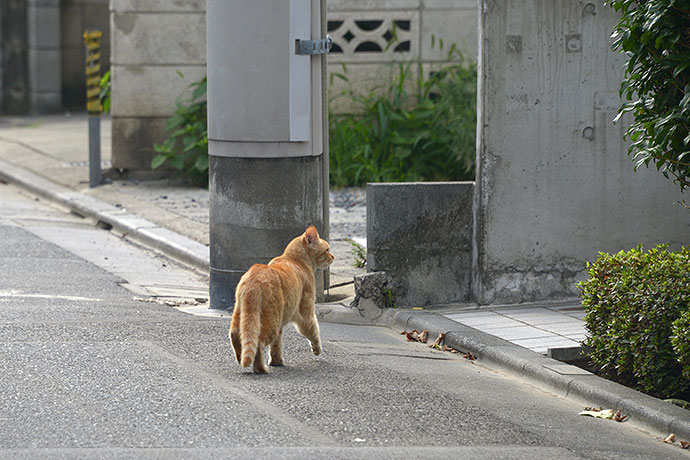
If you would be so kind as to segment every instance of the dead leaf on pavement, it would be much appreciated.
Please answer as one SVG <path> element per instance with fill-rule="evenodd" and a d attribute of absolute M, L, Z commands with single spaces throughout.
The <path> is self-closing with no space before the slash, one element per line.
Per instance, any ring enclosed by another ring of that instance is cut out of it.
<path fill-rule="evenodd" d="M 420 333 L 419 331 L 415 329 L 409 332 L 405 331 L 401 331 L 401 335 L 406 335 L 408 341 L 415 341 L 417 342 L 426 343 L 428 338 L 428 331 L 424 331 Z"/>
<path fill-rule="evenodd" d="M 673 444 L 675 441 L 676 436 L 673 433 L 668 436 L 668 437 L 663 440 L 664 443 Z"/>
<path fill-rule="evenodd" d="M 442 350 L 445 351 L 452 353 L 459 353 L 459 351 L 453 348 L 446 345 L 443 345 Z"/>
<path fill-rule="evenodd" d="M 622 414 L 620 410 L 619 410 L 615 412 L 613 416 L 613 420 L 619 422 L 623 422 L 628 418 L 627 416 Z"/>
<path fill-rule="evenodd" d="M 424 343 L 426 343 L 428 339 L 428 331 L 426 330 L 419 335 L 419 342 Z"/>
<path fill-rule="evenodd" d="M 444 333 L 440 333 L 439 335 L 433 343 L 428 347 L 433 348 L 441 349 L 441 345 L 443 342 L 445 338 L 446 334 Z"/>
<path fill-rule="evenodd" d="M 471 352 L 467 352 L 463 357 L 468 360 L 473 361 L 477 359 L 475 355 L 474 356 Z"/>
<path fill-rule="evenodd" d="M 680 441 L 681 447 L 682 449 L 686 449 L 690 448 L 690 442 L 682 441 Z"/>

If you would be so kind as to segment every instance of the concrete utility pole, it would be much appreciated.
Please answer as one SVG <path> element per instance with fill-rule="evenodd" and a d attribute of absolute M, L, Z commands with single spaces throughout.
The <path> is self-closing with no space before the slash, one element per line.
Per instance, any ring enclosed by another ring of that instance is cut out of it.
<path fill-rule="evenodd" d="M 207 0 L 208 98 L 210 201 L 210 308 L 225 309 L 233 306 L 235 287 L 243 273 L 254 263 L 265 263 L 282 252 L 287 243 L 311 224 L 315 224 L 323 237 L 328 235 L 328 159 L 327 154 L 324 55 L 328 47 L 325 39 L 325 0 L 277 0 L 254 2 L 239 0 Z"/>

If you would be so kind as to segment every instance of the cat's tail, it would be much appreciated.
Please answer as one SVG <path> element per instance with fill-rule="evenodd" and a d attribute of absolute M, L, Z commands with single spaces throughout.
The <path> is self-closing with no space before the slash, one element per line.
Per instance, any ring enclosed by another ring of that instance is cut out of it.
<path fill-rule="evenodd" d="M 261 327 L 260 322 L 261 300 L 261 292 L 257 289 L 251 289 L 244 292 L 241 299 L 242 307 L 240 324 L 241 336 L 241 361 L 240 363 L 242 367 L 249 367 L 254 361 L 259 346 L 260 332 Z"/>

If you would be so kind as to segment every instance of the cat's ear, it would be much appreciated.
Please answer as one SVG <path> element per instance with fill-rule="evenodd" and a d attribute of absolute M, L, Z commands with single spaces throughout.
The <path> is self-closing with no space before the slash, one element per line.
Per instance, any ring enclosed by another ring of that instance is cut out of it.
<path fill-rule="evenodd" d="M 306 231 L 304 235 L 304 240 L 307 244 L 311 244 L 319 240 L 319 236 L 315 226 L 311 225 Z"/>

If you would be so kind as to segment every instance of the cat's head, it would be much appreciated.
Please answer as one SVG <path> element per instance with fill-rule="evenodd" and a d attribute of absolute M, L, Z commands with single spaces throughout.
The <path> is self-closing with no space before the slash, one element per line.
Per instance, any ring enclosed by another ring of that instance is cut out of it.
<path fill-rule="evenodd" d="M 325 269 L 331 264 L 335 257 L 330 252 L 330 245 L 324 240 L 320 238 L 316 229 L 312 224 L 305 232 L 303 236 L 303 243 L 311 260 L 312 260 L 316 268 Z"/>

